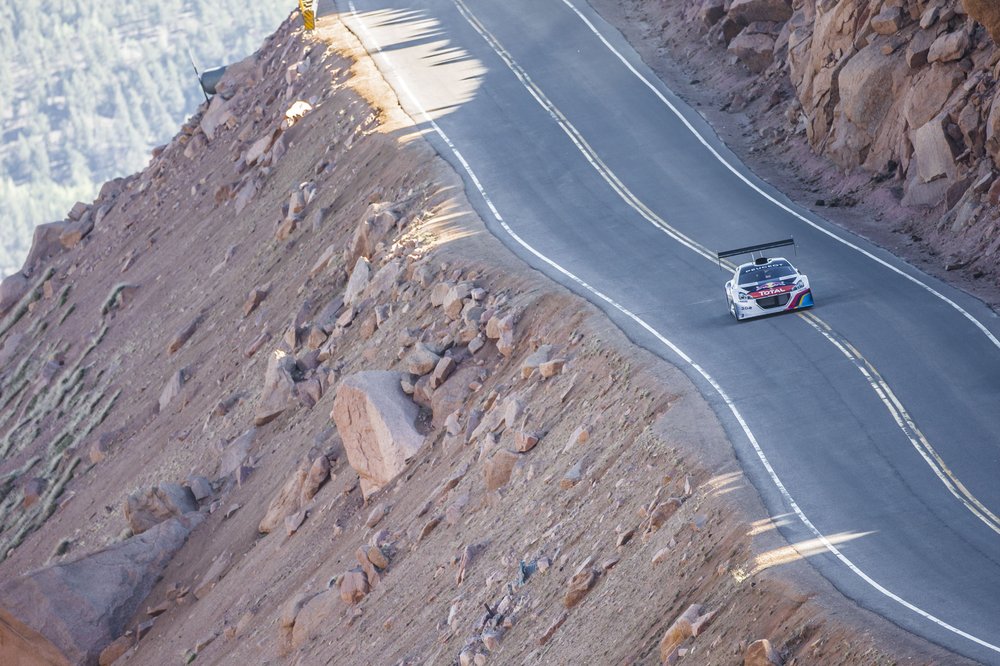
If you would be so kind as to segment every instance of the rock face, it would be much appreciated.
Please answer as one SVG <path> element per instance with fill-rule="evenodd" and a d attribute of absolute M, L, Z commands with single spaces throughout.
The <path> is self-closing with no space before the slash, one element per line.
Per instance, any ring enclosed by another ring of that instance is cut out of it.
<path fill-rule="evenodd" d="M 62 664 L 95 663 L 104 647 L 120 636 L 163 570 L 201 519 L 198 515 L 182 519 L 170 519 L 140 535 L 72 562 L 47 567 L 6 582 L 0 588 L 0 646 L 4 647 L 4 663 L 45 663 Z"/>
<path fill-rule="evenodd" d="M 401 373 L 386 371 L 360 372 L 345 378 L 338 388 L 331 416 L 340 434 L 350 465 L 360 475 L 362 492 L 367 497 L 390 481 L 405 469 L 406 464 L 423 446 L 424 438 L 417 430 L 414 424 L 418 415 L 418 408 L 400 387 Z"/>
<path fill-rule="evenodd" d="M 935 118 L 918 128 L 913 137 L 914 154 L 917 164 L 917 172 L 922 182 L 927 183 L 944 176 L 954 176 L 955 170 L 954 153 L 945 130 L 942 118 Z"/>
<path fill-rule="evenodd" d="M 969 279 L 1000 279 L 1000 245 L 996 241 L 996 217 L 989 191 L 1000 169 L 1000 4 L 987 0 L 792 0 L 701 0 L 684 4 L 638 0 L 628 3 L 647 24 L 662 26 L 643 38 L 649 47 L 665 48 L 692 67 L 720 96 L 719 111 L 747 116 L 759 138 L 745 140 L 751 152 L 766 151 L 765 160 L 812 164 L 822 180 L 817 206 L 865 206 L 867 216 L 880 219 L 887 230 L 912 234 L 921 251 L 939 257 L 945 270 L 961 270 Z M 499 339 L 498 314 L 485 330 L 490 339 Z M 796 152 L 805 147 L 830 161 L 814 160 Z"/>
<path fill-rule="evenodd" d="M 860 51 L 844 65 L 839 78 L 840 114 L 836 116 L 833 125 L 835 139 L 831 147 L 831 155 L 841 164 L 860 164 L 865 162 L 874 148 L 880 129 L 887 117 L 895 99 L 893 92 L 900 90 L 906 68 L 905 63 L 885 55 L 873 44 Z M 871 95 L 873 89 L 886 91 L 885 95 Z"/>

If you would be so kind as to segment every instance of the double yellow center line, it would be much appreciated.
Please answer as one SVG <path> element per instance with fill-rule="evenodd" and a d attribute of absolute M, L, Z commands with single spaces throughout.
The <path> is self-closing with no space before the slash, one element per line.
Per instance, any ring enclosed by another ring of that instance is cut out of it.
<path fill-rule="evenodd" d="M 993 531 L 1000 534 L 1000 519 L 969 491 L 948 466 L 930 443 L 878 371 L 855 347 L 813 312 L 799 312 L 798 316 L 844 354 L 863 376 L 905 436 L 952 495 Z M 478 19 L 462 0 L 453 0 L 463 17 L 489 45 L 536 101 L 569 138 L 588 162 L 619 197 L 641 217 L 672 239 L 713 263 L 718 263 L 717 255 L 669 224 L 635 195 L 603 160 L 580 132 L 548 97 L 496 38 Z M 721 265 L 735 271 L 735 264 L 723 259 Z"/>

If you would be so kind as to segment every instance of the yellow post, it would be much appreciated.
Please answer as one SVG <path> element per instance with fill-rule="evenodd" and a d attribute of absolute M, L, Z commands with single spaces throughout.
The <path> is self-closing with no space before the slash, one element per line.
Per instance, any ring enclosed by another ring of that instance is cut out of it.
<path fill-rule="evenodd" d="M 315 0 L 299 0 L 299 8 L 302 15 L 305 30 L 312 31 L 315 29 Z"/>

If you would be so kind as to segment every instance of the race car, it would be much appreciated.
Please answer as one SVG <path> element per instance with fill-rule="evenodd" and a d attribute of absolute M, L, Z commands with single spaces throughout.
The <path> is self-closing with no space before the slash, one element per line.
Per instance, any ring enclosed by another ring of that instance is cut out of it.
<path fill-rule="evenodd" d="M 763 254 L 766 250 L 795 245 L 794 239 L 780 241 L 719 252 L 717 256 L 720 263 L 723 258 L 749 254 L 753 261 L 736 266 L 732 279 L 725 284 L 725 288 L 729 311 L 737 321 L 780 312 L 791 311 L 812 307 L 814 303 L 808 278 L 802 274 L 784 257 L 768 258 Z"/>

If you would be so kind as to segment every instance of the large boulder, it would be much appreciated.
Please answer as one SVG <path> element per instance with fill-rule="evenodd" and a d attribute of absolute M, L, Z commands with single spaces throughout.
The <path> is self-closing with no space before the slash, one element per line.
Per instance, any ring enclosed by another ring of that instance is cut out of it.
<path fill-rule="evenodd" d="M 188 371 L 185 367 L 173 373 L 161 392 L 158 401 L 158 408 L 161 413 L 165 412 L 170 403 L 181 393 L 184 385 L 188 378 Z"/>
<path fill-rule="evenodd" d="M 751 33 L 743 31 L 731 41 L 728 47 L 728 51 L 747 67 L 750 72 L 758 74 L 764 72 L 774 59 L 775 38 L 763 33 Z"/>
<path fill-rule="evenodd" d="M 661 639 L 659 646 L 661 663 L 673 662 L 672 656 L 680 645 L 688 638 L 697 635 L 696 627 L 701 617 L 702 606 L 698 604 L 691 604 L 673 623 L 667 630 Z"/>
<path fill-rule="evenodd" d="M 60 237 L 68 228 L 68 223 L 60 221 L 35 226 L 31 248 L 25 261 L 23 267 L 24 272 L 30 275 L 37 267 L 53 257 L 66 250 L 60 242 Z"/>
<path fill-rule="evenodd" d="M 499 449 L 483 464 L 483 474 L 487 490 L 491 492 L 497 490 L 507 484 L 510 480 L 513 470 L 522 459 L 521 454 L 504 449 Z"/>
<path fill-rule="evenodd" d="M 386 296 L 390 295 L 393 289 L 400 283 L 404 273 L 404 263 L 399 259 L 393 259 L 381 267 L 372 277 L 367 288 L 367 294 L 378 301 L 384 301 Z"/>
<path fill-rule="evenodd" d="M 432 350 L 425 343 L 417 342 L 407 356 L 405 361 L 407 370 L 410 373 L 419 376 L 425 375 L 431 373 L 435 368 L 441 359 L 441 356 Z"/>
<path fill-rule="evenodd" d="M 1000 7 L 995 0 L 963 0 L 963 4 L 967 12 L 970 17 L 984 26 L 990 34 L 995 43 L 1000 44 Z"/>
<path fill-rule="evenodd" d="M 189 533 L 202 519 L 199 514 L 179 519 L 171 519 L 142 534 L 71 562 L 50 566 L 0 584 L 0 645 L 3 663 L 20 664 L 94 664 L 105 646 L 124 633 L 127 624 L 138 610 L 171 559 L 183 545 Z"/>
<path fill-rule="evenodd" d="M 340 578 L 339 585 L 339 591 L 341 600 L 345 603 L 354 605 L 360 602 L 370 591 L 370 582 L 365 572 L 360 568 L 356 567 L 343 574 Z"/>
<path fill-rule="evenodd" d="M 369 371 L 355 374 L 344 378 L 337 390 L 331 415 L 340 433 L 349 463 L 361 478 L 361 489 L 366 498 L 390 481 L 405 469 L 407 461 L 419 451 L 424 443 L 424 437 L 416 430 L 415 423 L 419 411 L 417 405 L 400 389 L 401 373 L 386 371 Z"/>
<path fill-rule="evenodd" d="M 704 0 L 699 11 L 699 17 L 705 28 L 710 28 L 723 19 L 726 13 L 724 0 Z"/>
<path fill-rule="evenodd" d="M 914 34 L 907 46 L 905 53 L 905 59 L 908 65 L 912 69 L 917 70 L 928 64 L 928 57 L 930 49 L 936 39 L 936 33 L 932 30 L 921 30 Z M 914 88 L 918 87 L 914 84 Z"/>

